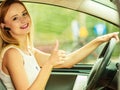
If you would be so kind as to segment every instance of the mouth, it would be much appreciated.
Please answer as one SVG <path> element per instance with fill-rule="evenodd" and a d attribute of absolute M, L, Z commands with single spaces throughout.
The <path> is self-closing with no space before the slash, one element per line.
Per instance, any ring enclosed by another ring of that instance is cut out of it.
<path fill-rule="evenodd" d="M 19 28 L 21 29 L 27 29 L 29 25 L 28 23 L 26 24 L 24 24 L 24 25 Z"/>

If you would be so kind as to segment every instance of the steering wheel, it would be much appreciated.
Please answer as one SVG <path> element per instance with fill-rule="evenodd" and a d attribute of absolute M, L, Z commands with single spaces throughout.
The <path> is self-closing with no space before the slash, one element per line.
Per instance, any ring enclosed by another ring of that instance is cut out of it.
<path fill-rule="evenodd" d="M 112 38 L 105 46 L 99 56 L 96 62 L 93 66 L 91 71 L 88 77 L 87 86 L 86 84 L 86 89 L 84 90 L 94 90 L 95 85 L 96 87 L 97 81 L 98 81 L 105 70 L 108 63 L 111 57 L 113 51 L 116 44 L 116 39 L 114 38 Z"/>

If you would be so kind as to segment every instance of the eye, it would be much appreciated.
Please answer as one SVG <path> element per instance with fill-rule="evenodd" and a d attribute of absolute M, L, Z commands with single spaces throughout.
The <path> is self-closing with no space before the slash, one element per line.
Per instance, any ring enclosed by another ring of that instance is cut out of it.
<path fill-rule="evenodd" d="M 17 17 L 15 17 L 14 16 L 13 21 L 17 20 Z"/>
<path fill-rule="evenodd" d="M 28 12 L 24 12 L 23 15 L 23 16 L 27 16 L 28 14 Z"/>

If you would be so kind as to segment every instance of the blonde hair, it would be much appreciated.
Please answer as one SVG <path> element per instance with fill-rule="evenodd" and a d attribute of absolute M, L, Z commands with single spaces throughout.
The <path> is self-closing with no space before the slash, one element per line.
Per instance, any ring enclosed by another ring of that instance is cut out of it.
<path fill-rule="evenodd" d="M 8 30 L 3 30 L 5 29 L 1 27 L 1 23 L 4 23 L 4 19 L 8 10 L 12 4 L 17 3 L 21 4 L 26 10 L 27 10 L 25 6 L 21 1 L 17 0 L 5 0 L 7 1 L 3 1 L 0 6 L 0 52 L 2 49 L 3 48 L 11 44 L 15 45 L 19 45 L 18 41 L 13 37 L 12 36 L 9 32 Z M 28 43 L 32 50 L 33 45 L 31 31 L 28 33 L 27 41 L 28 39 Z"/>

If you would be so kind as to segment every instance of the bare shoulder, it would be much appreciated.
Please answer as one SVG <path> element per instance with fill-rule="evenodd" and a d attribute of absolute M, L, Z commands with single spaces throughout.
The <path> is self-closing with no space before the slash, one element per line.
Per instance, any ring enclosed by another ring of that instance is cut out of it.
<path fill-rule="evenodd" d="M 17 54 L 19 55 L 19 51 L 16 49 L 19 48 L 15 45 L 9 45 L 5 47 L 1 50 L 0 57 L 3 58 L 7 56 L 13 56 L 14 54 L 18 55 Z"/>
<path fill-rule="evenodd" d="M 6 50 L 5 49 L 4 54 L 2 60 L 3 71 L 7 74 L 11 74 L 9 73 L 17 70 L 15 70 L 16 68 L 16 66 L 23 66 L 23 60 L 22 56 L 18 50 L 14 48 L 10 48 Z"/>
<path fill-rule="evenodd" d="M 6 64 L 10 64 L 10 65 L 14 64 L 18 62 L 18 63 L 22 62 L 21 63 L 23 62 L 22 57 L 22 56 L 18 50 L 14 48 L 11 48 L 7 49 L 4 53 L 3 58 L 3 62 L 6 62 Z"/>
<path fill-rule="evenodd" d="M 4 57 L 10 56 L 9 57 L 15 56 L 14 57 L 21 55 L 20 54 L 20 53 L 17 49 L 13 48 L 10 48 L 4 52 Z"/>

